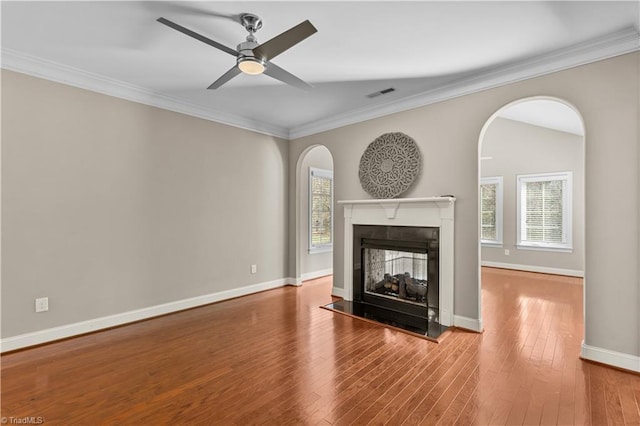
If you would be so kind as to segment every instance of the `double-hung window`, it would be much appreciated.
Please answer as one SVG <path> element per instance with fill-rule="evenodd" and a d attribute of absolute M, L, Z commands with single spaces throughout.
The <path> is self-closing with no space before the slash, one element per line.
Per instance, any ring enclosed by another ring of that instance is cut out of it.
<path fill-rule="evenodd" d="M 498 177 L 493 177 L 481 178 L 480 190 L 481 212 L 481 244 L 485 246 L 501 246 L 503 242 L 502 236 L 503 196 L 503 179 L 501 175 Z"/>
<path fill-rule="evenodd" d="M 564 251 L 572 251 L 572 172 L 560 172 L 555 173 L 528 175 L 518 175 L 517 180 L 517 244 L 519 248 Z"/>
<path fill-rule="evenodd" d="M 309 253 L 318 253 L 332 250 L 333 240 L 333 172 L 328 170 L 323 170 L 315 168 L 309 168 Z"/>

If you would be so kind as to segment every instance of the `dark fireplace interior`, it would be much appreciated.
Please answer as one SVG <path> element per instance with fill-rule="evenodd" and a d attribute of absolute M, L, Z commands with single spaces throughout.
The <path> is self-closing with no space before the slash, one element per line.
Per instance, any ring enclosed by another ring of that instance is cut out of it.
<path fill-rule="evenodd" d="M 352 314 L 388 324 L 429 337 L 437 337 L 447 328 L 439 324 L 439 239 L 440 227 L 417 227 L 366 225 L 353 225 L 353 301 L 340 303 L 342 307 L 333 307 Z"/>

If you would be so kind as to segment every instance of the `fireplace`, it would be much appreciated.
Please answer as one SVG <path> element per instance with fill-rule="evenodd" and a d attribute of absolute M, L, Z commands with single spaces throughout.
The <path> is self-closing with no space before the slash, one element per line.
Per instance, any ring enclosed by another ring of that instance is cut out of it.
<path fill-rule="evenodd" d="M 343 283 L 344 299 L 355 310 L 364 311 L 363 316 L 381 316 L 391 312 L 404 322 L 412 322 L 423 330 L 426 323 L 441 326 L 453 326 L 454 262 L 454 196 L 372 200 L 337 201 L 344 207 L 344 270 Z"/>
<path fill-rule="evenodd" d="M 432 321 L 439 322 L 439 227 L 422 227 L 371 225 L 353 225 L 353 301 L 378 307 Z"/>

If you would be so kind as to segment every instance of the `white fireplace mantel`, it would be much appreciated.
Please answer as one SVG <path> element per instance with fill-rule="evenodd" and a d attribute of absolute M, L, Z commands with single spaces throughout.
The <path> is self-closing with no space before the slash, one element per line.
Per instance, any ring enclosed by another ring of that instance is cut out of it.
<path fill-rule="evenodd" d="M 419 198 L 353 200 L 338 201 L 344 208 L 344 300 L 353 300 L 353 235 L 353 225 L 415 226 L 420 227 L 440 227 L 439 265 L 440 285 L 439 294 L 440 324 L 447 326 L 453 325 L 454 305 L 453 301 L 454 289 L 454 211 L 455 197 L 425 197 Z"/>

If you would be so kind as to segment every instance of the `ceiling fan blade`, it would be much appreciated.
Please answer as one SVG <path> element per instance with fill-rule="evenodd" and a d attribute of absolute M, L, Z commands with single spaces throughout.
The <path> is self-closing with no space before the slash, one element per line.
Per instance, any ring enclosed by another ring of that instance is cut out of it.
<path fill-rule="evenodd" d="M 240 53 L 235 50 L 217 42 L 199 34 L 182 26 L 164 18 L 160 16 L 157 21 L 184 34 L 189 36 L 225 52 L 237 57 Z"/>
<path fill-rule="evenodd" d="M 311 89 L 314 87 L 299 78 L 269 61 L 266 66 L 264 73 L 265 74 L 273 78 L 306 91 Z"/>
<path fill-rule="evenodd" d="M 216 89 L 218 88 L 242 72 L 240 70 L 237 66 L 234 66 L 208 87 L 207 89 Z"/>
<path fill-rule="evenodd" d="M 288 49 L 315 33 L 318 30 L 307 20 L 306 20 L 255 48 L 253 50 L 254 55 L 267 61 L 271 60 Z"/>

